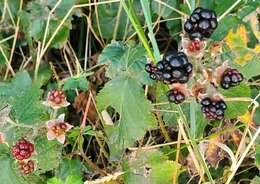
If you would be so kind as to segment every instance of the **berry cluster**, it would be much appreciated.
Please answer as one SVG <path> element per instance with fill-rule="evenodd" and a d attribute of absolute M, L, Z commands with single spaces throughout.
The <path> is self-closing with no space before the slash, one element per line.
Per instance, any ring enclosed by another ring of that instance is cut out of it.
<path fill-rule="evenodd" d="M 201 109 L 207 119 L 212 120 L 220 120 L 224 118 L 224 111 L 225 111 L 227 107 L 225 102 L 224 101 L 220 99 L 218 100 L 214 100 L 208 97 L 207 97 L 203 99 L 202 98 L 201 102 L 200 102 L 202 106 Z"/>
<path fill-rule="evenodd" d="M 191 63 L 189 63 L 187 56 L 182 52 L 178 52 L 176 55 L 171 53 L 166 54 L 163 59 L 162 61 L 158 62 L 156 66 L 153 66 L 152 64 L 148 64 L 144 67 L 149 74 L 150 72 L 150 78 L 154 80 L 165 81 L 163 82 L 167 84 L 178 83 L 187 83 L 192 72 L 193 67 Z"/>
<path fill-rule="evenodd" d="M 178 104 L 182 103 L 185 99 L 185 95 L 179 90 L 175 89 L 172 89 L 168 91 L 167 94 L 167 95 L 169 102 L 174 102 L 172 103 Z"/>
<path fill-rule="evenodd" d="M 29 175 L 32 171 L 33 172 L 35 168 L 34 163 L 32 160 L 28 160 L 30 161 L 25 162 L 27 161 L 20 161 L 18 167 L 22 175 L 27 176 L 25 175 Z"/>
<path fill-rule="evenodd" d="M 187 56 L 193 56 L 194 59 L 203 58 L 204 51 L 207 47 L 205 38 L 209 38 L 217 27 L 218 23 L 216 12 L 199 7 L 197 7 L 186 21 L 184 25 L 184 29 L 187 33 L 188 39 L 184 36 L 182 40 L 182 46 L 183 52 L 178 52 L 175 54 L 169 53 L 164 55 L 163 59 L 155 65 L 149 64 L 145 65 L 145 69 L 149 74 L 151 79 L 161 81 L 170 86 L 170 89 L 167 93 L 168 101 L 177 104 L 184 102 L 185 98 L 190 95 L 194 96 L 202 105 L 201 109 L 205 117 L 210 120 L 222 120 L 227 106 L 221 95 L 217 96 L 217 86 L 221 86 L 224 90 L 239 85 L 243 79 L 243 75 L 238 70 L 230 68 L 226 61 L 222 65 L 215 68 L 214 72 L 203 67 L 202 71 L 196 71 L 203 76 L 204 80 L 193 84 L 191 90 L 188 89 L 186 84 L 191 76 L 193 71 L 193 66 L 189 61 Z M 222 52 L 220 48 L 218 52 Z M 204 63 L 198 63 L 199 65 Z M 216 47 L 221 47 L 217 45 Z"/>
<path fill-rule="evenodd" d="M 230 89 L 228 88 L 233 87 L 239 85 L 243 80 L 243 76 L 237 69 L 233 69 L 229 68 L 223 73 L 221 80 L 220 85 L 221 83 L 221 87 L 225 89 Z"/>
<path fill-rule="evenodd" d="M 18 160 L 22 160 L 27 159 L 31 156 L 34 151 L 34 145 L 25 139 L 24 138 L 19 140 L 18 141 L 12 148 L 12 153 L 14 157 Z"/>
<path fill-rule="evenodd" d="M 59 105 L 65 102 L 63 101 L 66 101 L 66 97 L 63 91 L 63 90 L 56 89 L 51 91 L 50 91 L 48 96 L 48 100 L 53 103 L 57 105 Z"/>
<path fill-rule="evenodd" d="M 187 19 L 184 25 L 184 29 L 188 34 L 191 40 L 192 39 L 203 39 L 204 37 L 209 38 L 214 31 L 217 27 L 218 24 L 217 17 L 214 11 L 209 10 L 198 7 L 194 10 L 189 19 Z"/>

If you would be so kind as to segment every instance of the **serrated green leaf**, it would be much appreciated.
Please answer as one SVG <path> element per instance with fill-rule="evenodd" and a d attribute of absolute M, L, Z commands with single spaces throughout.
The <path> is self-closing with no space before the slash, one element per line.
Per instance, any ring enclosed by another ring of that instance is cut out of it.
<path fill-rule="evenodd" d="M 112 80 L 108 82 L 98 95 L 97 98 L 97 105 L 99 110 L 101 111 L 110 106 L 114 108 L 120 115 L 120 119 L 110 132 L 108 127 L 107 130 L 109 133 L 109 138 L 110 142 L 114 147 L 115 152 L 114 153 L 125 148 L 144 135 L 145 131 L 155 125 L 155 119 L 151 112 L 152 107 L 150 102 L 145 98 L 142 86 L 143 81 L 142 78 L 144 74 L 145 56 L 143 47 L 137 46 L 133 48 L 122 45 L 121 43 L 116 42 L 109 45 L 105 48 L 100 56 L 99 61 L 100 64 L 107 64 L 108 66 L 107 74 Z"/>
<path fill-rule="evenodd" d="M 251 103 L 246 101 L 240 100 L 242 101 L 230 101 L 226 102 L 227 106 L 227 110 L 225 112 L 225 118 L 228 119 L 235 118 L 244 114 L 245 114 L 248 108 L 248 105 Z M 234 87 L 233 87 L 227 90 L 221 89 L 220 91 L 226 98 L 230 98 L 235 97 L 235 98 L 240 97 L 251 97 L 251 91 L 249 87 L 245 84 L 243 83 L 238 86 Z"/>
<path fill-rule="evenodd" d="M 35 156 L 34 154 L 34 156 L 37 161 L 37 170 L 36 172 L 40 174 L 40 173 L 44 173 L 58 167 L 61 160 L 61 155 L 62 145 L 56 141 L 48 141 L 47 136 L 45 137 L 39 137 L 35 140 L 34 145 L 35 143 L 35 149 L 37 153 Z"/>
<path fill-rule="evenodd" d="M 128 184 L 157 184 L 162 182 L 162 180 L 164 184 L 171 184 L 172 182 L 173 171 L 179 168 L 178 167 L 178 166 L 175 162 L 167 160 L 167 157 L 165 156 L 160 152 L 156 150 L 152 150 L 148 151 L 140 151 L 129 156 L 128 160 L 124 162 L 123 167 L 124 170 L 128 172 L 124 175 L 124 182 Z"/>
<path fill-rule="evenodd" d="M 112 79 L 122 74 L 127 75 L 132 78 L 139 82 L 144 84 L 151 85 L 152 83 L 151 79 L 149 79 L 149 75 L 145 72 L 144 68 L 146 63 L 146 53 L 145 49 L 141 46 L 140 45 L 133 47 L 123 45 L 121 42 L 113 42 L 107 46 L 102 52 L 102 53 L 99 58 L 99 64 L 104 64 L 108 65 L 108 69 L 106 73 L 107 76 Z"/>
<path fill-rule="evenodd" d="M 32 81 L 27 71 L 24 71 L 17 73 L 10 83 L 0 83 L 0 96 L 6 99 L 12 97 L 17 96 L 31 86 L 32 82 Z"/>
<path fill-rule="evenodd" d="M 121 150 L 134 143 L 134 141 L 141 138 L 144 134 L 146 130 L 155 126 L 155 119 L 151 112 L 150 112 L 152 107 L 150 102 L 145 98 L 144 93 L 140 84 L 133 79 L 128 76 L 120 76 L 108 82 L 98 95 L 97 100 L 98 109 L 102 110 L 110 106 L 114 108 L 120 115 L 120 119 L 114 127 L 110 136 L 110 143 L 114 145 L 117 150 Z"/>
<path fill-rule="evenodd" d="M 15 97 L 15 98 L 12 103 L 12 107 L 14 111 L 14 115 L 16 119 L 17 120 L 21 123 L 28 124 L 33 124 L 39 122 L 43 113 L 45 108 L 39 100 L 39 99 L 42 94 L 42 93 L 39 86 L 37 85 L 33 85 L 25 91 L 24 92 L 22 95 Z"/>
<path fill-rule="evenodd" d="M 17 75 L 13 78 L 11 82 L 7 83 L 0 83 L 0 95 L 6 103 L 10 104 L 13 113 L 15 118 L 19 123 L 30 124 L 36 123 L 40 121 L 41 117 L 44 113 L 44 107 L 40 101 L 41 94 L 40 86 L 37 84 L 32 84 L 32 81 L 27 71 L 23 71 L 16 74 Z"/>

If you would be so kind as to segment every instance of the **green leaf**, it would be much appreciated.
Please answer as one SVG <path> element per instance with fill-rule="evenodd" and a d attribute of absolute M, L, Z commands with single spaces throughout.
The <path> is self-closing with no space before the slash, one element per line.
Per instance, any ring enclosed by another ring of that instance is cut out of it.
<path fill-rule="evenodd" d="M 212 35 L 211 38 L 212 39 L 216 41 L 220 41 L 223 40 L 226 35 L 230 29 L 237 27 L 237 26 L 239 23 L 238 17 L 234 16 L 228 15 L 230 16 L 225 16 L 219 23 L 218 27 L 217 28 Z"/>
<path fill-rule="evenodd" d="M 48 180 L 47 183 L 48 184 L 63 184 L 65 183 L 61 180 L 57 178 L 52 178 Z"/>
<path fill-rule="evenodd" d="M 1 181 L 4 181 L 4 184 L 39 184 L 43 184 L 43 183 L 39 177 L 32 174 L 26 177 L 24 177 L 20 174 L 16 165 L 14 161 L 10 158 L 6 156 L 0 156 L 0 163 L 1 167 L 0 178 Z"/>
<path fill-rule="evenodd" d="M 119 43 L 113 43 L 104 49 L 99 59 L 99 63 L 104 64 L 108 64 L 107 74 L 112 80 L 108 82 L 98 95 L 97 98 L 97 105 L 99 110 L 101 111 L 110 106 L 114 108 L 120 115 L 120 118 L 113 128 L 106 128 L 109 133 L 109 139 L 111 143 L 117 151 L 121 150 L 134 143 L 134 141 L 142 137 L 147 129 L 155 126 L 155 119 L 151 112 L 152 106 L 150 102 L 145 98 L 143 89 L 142 89 L 144 65 L 145 65 L 144 49 L 139 46 L 132 48 L 126 47 Z"/>
<path fill-rule="evenodd" d="M 255 56 L 251 61 L 242 66 L 234 63 L 232 63 L 232 67 L 237 68 L 243 75 L 246 79 L 249 79 L 255 76 L 258 76 L 259 75 L 260 67 L 260 60 Z"/>
<path fill-rule="evenodd" d="M 19 177 L 15 171 L 14 172 L 13 166 L 14 168 L 12 160 L 10 158 L 1 156 L 0 159 L 0 163 L 2 170 L 1 168 L 0 176 L 0 180 L 5 182 L 5 184 L 25 184 L 26 182 L 23 178 Z"/>
<path fill-rule="evenodd" d="M 37 161 L 37 170 L 36 172 L 40 174 L 40 173 L 44 173 L 58 167 L 61 160 L 61 155 L 62 145 L 56 141 L 47 141 L 47 136 L 45 137 L 38 137 L 35 141 L 35 149 L 37 153 L 38 154 L 34 156 Z"/>
<path fill-rule="evenodd" d="M 191 132 L 193 138 L 201 138 L 203 136 L 204 130 L 207 125 L 208 122 L 207 121 L 203 115 L 203 113 L 201 111 L 201 105 L 197 103 L 194 102 L 194 108 L 193 106 L 195 113 L 195 126 L 193 132 Z M 191 118 L 189 115 L 189 121 L 187 122 L 191 122 Z M 191 109 L 191 106 L 190 107 Z"/>
<path fill-rule="evenodd" d="M 238 116 L 245 114 L 248 108 L 248 106 L 250 103 L 251 102 L 240 100 L 242 101 L 230 101 L 226 102 L 227 104 L 227 109 L 225 112 L 225 118 L 228 119 L 235 118 Z M 246 84 L 242 83 L 241 85 L 234 87 L 231 88 L 227 90 L 221 89 L 220 91 L 226 98 L 230 98 L 235 97 L 233 98 L 242 97 L 251 97 L 251 91 L 249 87 Z"/>
<path fill-rule="evenodd" d="M 111 144 L 115 146 L 116 150 L 121 150 L 133 144 L 135 140 L 140 139 L 144 134 L 146 130 L 155 126 L 155 119 L 151 112 L 152 106 L 150 102 L 145 98 L 144 93 L 142 86 L 133 79 L 129 77 L 125 76 L 120 76 L 108 82 L 98 95 L 97 100 L 98 109 L 102 110 L 110 106 L 114 108 L 120 114 L 120 118 L 116 125 L 113 127 L 112 132 L 109 139 Z"/>
<path fill-rule="evenodd" d="M 249 14 L 257 9 L 258 6 L 259 8 L 260 3 L 258 2 L 250 2 L 248 3 L 240 9 L 239 10 L 237 14 L 238 18 L 242 19 L 246 16 L 249 15 Z"/>
<path fill-rule="evenodd" d="M 219 0 L 215 1 L 215 9 L 214 9 L 216 12 L 218 16 L 219 16 L 225 12 L 229 7 L 230 9 L 230 5 L 231 6 L 238 0 L 228 0 L 230 1 L 222 0 Z"/>
<path fill-rule="evenodd" d="M 27 37 L 32 37 L 37 40 L 43 40 L 47 23 L 48 16 L 50 12 L 50 8 L 55 5 L 54 1 L 46 1 L 42 3 L 35 2 L 29 3 L 28 2 L 26 8 L 21 14 L 22 29 L 24 33 L 25 33 Z M 58 26 L 61 22 L 65 15 L 68 11 L 74 4 L 74 1 L 62 1 L 51 18 L 49 24 L 47 38 L 47 42 L 51 37 Z M 69 18 L 61 27 L 58 32 L 55 36 L 51 43 L 51 46 L 55 47 L 59 47 L 60 46 L 67 40 L 69 35 L 69 31 L 71 28 L 71 23 Z"/>
<path fill-rule="evenodd" d="M 116 40 L 121 40 L 125 37 L 123 36 L 128 36 L 132 34 L 134 31 L 132 26 L 124 10 L 121 7 L 121 11 L 119 10 L 120 4 L 121 3 L 112 3 L 108 4 L 104 4 L 97 6 L 97 13 L 94 12 L 92 16 L 93 16 L 93 27 L 96 33 L 102 37 L 110 40 L 112 39 L 115 33 L 113 32 L 117 31 L 116 34 Z M 142 13 L 141 10 L 139 1 L 138 1 L 131 2 L 135 8 L 138 12 L 140 14 Z M 117 30 L 115 29 L 117 24 L 118 27 Z M 139 19 L 143 19 L 142 15 Z"/>
<path fill-rule="evenodd" d="M 123 168 L 126 173 L 124 176 L 124 182 L 128 184 L 146 184 L 144 183 L 155 184 L 162 183 L 166 184 L 170 184 L 172 183 L 172 179 L 173 171 L 177 169 L 178 169 L 178 165 L 174 162 L 166 159 L 169 159 L 160 152 L 156 150 L 151 150 L 149 151 L 139 151 L 129 156 L 128 160 L 123 163 Z"/>
<path fill-rule="evenodd" d="M 83 184 L 83 182 L 80 176 L 76 175 L 71 175 L 67 177 L 65 182 L 64 182 L 60 179 L 55 177 L 48 180 L 47 184 Z"/>
<path fill-rule="evenodd" d="M 65 90 L 77 89 L 85 91 L 88 89 L 88 82 L 85 75 L 82 75 L 80 76 L 71 77 L 67 79 L 66 78 L 63 88 Z"/>
<path fill-rule="evenodd" d="M 149 75 L 145 72 L 144 68 L 146 63 L 147 63 L 146 58 L 146 53 L 145 49 L 141 46 L 139 45 L 134 47 L 126 46 L 119 42 L 113 42 L 107 46 L 102 52 L 102 53 L 99 57 L 99 64 L 104 64 L 108 65 L 108 68 L 106 74 L 111 79 L 115 78 L 119 75 L 123 74 L 128 76 L 143 84 L 151 85 L 152 83 L 151 79 L 149 79 Z"/>
<path fill-rule="evenodd" d="M 213 10 L 215 6 L 215 0 L 200 0 L 200 7 L 208 9 Z"/>
<path fill-rule="evenodd" d="M 24 71 L 17 73 L 10 83 L 0 83 L 0 96 L 5 97 L 3 98 L 8 98 L 12 97 L 17 96 L 31 86 L 32 82 L 30 76 L 27 71 Z"/>
<path fill-rule="evenodd" d="M 259 170 L 260 168 L 260 145 L 258 145 L 260 144 L 256 145 L 256 157 L 255 155 L 256 159 L 256 165 L 258 168 Z"/>
<path fill-rule="evenodd" d="M 40 100 L 42 93 L 40 89 L 40 85 L 36 84 L 32 84 L 32 81 L 27 71 L 23 71 L 16 74 L 16 75 L 12 80 L 11 82 L 7 83 L 0 83 L 0 97 L 7 103 L 11 105 L 14 116 L 19 122 L 20 123 L 31 124 L 39 122 L 41 119 L 41 117 L 44 113 L 45 109 Z"/>
<path fill-rule="evenodd" d="M 46 85 L 52 76 L 52 71 L 49 64 L 41 64 L 39 68 L 38 76 L 37 78 L 37 82 L 35 83 L 40 84 L 40 86 Z"/>
<path fill-rule="evenodd" d="M 63 18 L 67 13 L 74 5 L 75 4 L 75 0 L 71 0 L 69 1 L 61 1 L 61 2 L 57 8 L 55 10 L 55 15 L 59 17 L 59 18 Z M 46 4 L 52 8 L 54 7 L 57 2 L 56 0 L 47 0 L 46 2 L 48 3 Z"/>
<path fill-rule="evenodd" d="M 259 184 L 260 182 L 260 177 L 258 176 L 257 176 L 252 180 L 251 184 Z"/>
<path fill-rule="evenodd" d="M 29 88 L 22 94 L 14 99 L 12 103 L 15 118 L 21 123 L 28 124 L 33 124 L 38 122 L 41 121 L 41 117 L 43 114 L 45 108 L 39 100 L 42 94 L 42 93 L 39 86 L 38 85 L 34 85 Z"/>
<path fill-rule="evenodd" d="M 72 176 L 68 176 L 66 180 L 65 184 L 83 184 L 83 182 L 80 176 L 76 175 L 70 175 Z"/>
<path fill-rule="evenodd" d="M 153 13 L 159 15 L 157 16 L 161 16 L 165 19 L 169 18 L 173 11 L 173 10 L 168 7 L 167 7 L 164 5 L 156 1 L 152 1 L 151 5 L 152 7 L 152 9 L 151 9 Z M 176 0 L 165 0 L 161 1 L 172 7 L 176 8 L 177 4 Z"/>
<path fill-rule="evenodd" d="M 82 166 L 82 164 L 80 160 L 79 159 L 75 160 L 63 159 L 60 164 L 59 168 L 57 169 L 56 170 L 55 175 L 56 177 L 61 179 L 64 180 L 69 176 L 72 175 L 78 175 L 80 178 L 82 174 L 83 173 L 79 172 L 81 170 Z"/>

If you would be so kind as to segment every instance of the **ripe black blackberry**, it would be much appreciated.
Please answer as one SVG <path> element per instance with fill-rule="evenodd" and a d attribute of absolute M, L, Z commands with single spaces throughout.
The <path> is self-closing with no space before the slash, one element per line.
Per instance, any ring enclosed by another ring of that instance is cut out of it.
<path fill-rule="evenodd" d="M 31 156 L 34 151 L 34 145 L 25 139 L 23 138 L 24 139 L 20 139 L 12 148 L 12 153 L 14 157 L 18 160 L 22 160 L 27 159 Z"/>
<path fill-rule="evenodd" d="M 204 37 L 209 38 L 216 28 L 217 28 L 218 24 L 217 17 L 214 11 L 209 10 L 199 7 L 194 10 L 189 19 L 187 19 L 184 25 L 184 29 L 189 35 L 190 39 L 203 39 Z"/>
<path fill-rule="evenodd" d="M 220 99 L 221 100 L 214 100 L 208 97 L 207 97 L 203 99 L 202 98 L 201 102 L 200 102 L 202 106 L 201 109 L 206 118 L 210 120 L 222 120 L 224 117 L 224 111 L 225 111 L 227 107 L 225 102 L 224 101 Z"/>
<path fill-rule="evenodd" d="M 185 99 L 185 95 L 180 91 L 176 89 L 172 89 L 168 91 L 167 94 L 167 95 L 169 102 L 174 102 L 172 103 L 178 104 L 182 103 Z"/>
<path fill-rule="evenodd" d="M 163 60 L 158 62 L 156 66 L 153 66 L 149 64 L 146 65 L 145 70 L 150 74 L 150 78 L 154 80 L 157 80 L 162 81 L 167 84 L 178 83 L 187 83 L 192 72 L 193 67 L 191 63 L 190 64 L 187 57 L 183 52 L 179 52 L 176 54 L 169 53 L 164 56 Z"/>
<path fill-rule="evenodd" d="M 228 88 L 233 87 L 239 85 L 243 80 L 243 76 L 237 69 L 233 69 L 229 68 L 223 73 L 220 84 L 223 89 L 230 89 Z"/>

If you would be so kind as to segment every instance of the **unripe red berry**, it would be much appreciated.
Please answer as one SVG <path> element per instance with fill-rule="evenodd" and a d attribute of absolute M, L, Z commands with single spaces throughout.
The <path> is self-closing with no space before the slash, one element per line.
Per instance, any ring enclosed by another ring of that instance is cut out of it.
<path fill-rule="evenodd" d="M 12 148 L 12 155 L 18 160 L 22 160 L 27 159 L 31 156 L 34 151 L 34 145 L 25 139 L 24 138 L 19 140 L 18 141 Z"/>

